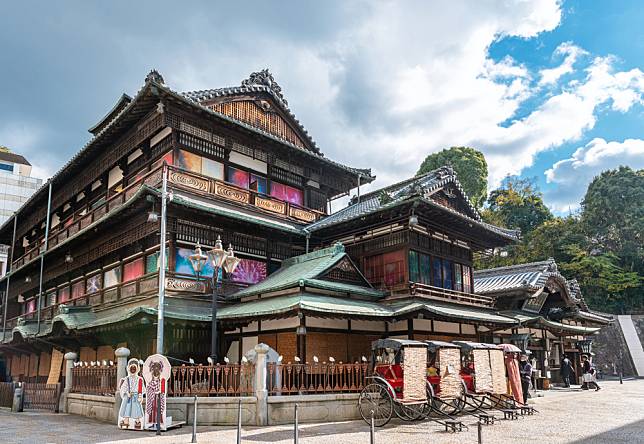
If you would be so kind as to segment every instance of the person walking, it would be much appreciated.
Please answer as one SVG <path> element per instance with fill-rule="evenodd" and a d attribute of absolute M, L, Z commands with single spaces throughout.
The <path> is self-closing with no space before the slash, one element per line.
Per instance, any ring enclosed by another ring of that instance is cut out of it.
<path fill-rule="evenodd" d="M 582 369 L 583 373 L 582 377 L 583 379 L 582 390 L 587 390 L 594 387 L 595 391 L 599 391 L 600 388 L 596 381 L 596 370 L 592 365 L 587 355 L 582 355 Z"/>
<path fill-rule="evenodd" d="M 570 380 L 571 376 L 574 375 L 574 370 L 571 363 L 570 359 L 565 355 L 561 365 L 561 375 L 566 388 L 570 388 L 571 385 Z"/>
<path fill-rule="evenodd" d="M 520 354 L 519 371 L 521 378 L 521 382 L 523 398 L 524 404 L 528 404 L 527 403 L 529 388 L 532 376 L 532 366 L 528 360 L 528 355 L 525 353 Z"/>

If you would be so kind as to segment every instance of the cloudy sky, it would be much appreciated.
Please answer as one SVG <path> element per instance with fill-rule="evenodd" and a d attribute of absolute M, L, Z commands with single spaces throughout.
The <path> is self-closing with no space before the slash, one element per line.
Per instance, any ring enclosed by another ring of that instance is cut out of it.
<path fill-rule="evenodd" d="M 0 77 L 0 143 L 28 157 L 40 177 L 49 177 L 89 140 L 88 129 L 108 111 L 122 93 L 136 94 L 150 68 L 158 68 L 171 88 L 181 91 L 236 85 L 251 72 L 268 66 L 282 87 L 291 107 L 328 157 L 357 167 L 371 167 L 378 177 L 376 187 L 414 174 L 425 155 L 453 145 L 470 145 L 484 152 L 490 166 L 490 187 L 496 186 L 507 175 L 535 176 L 549 206 L 560 214 L 576 209 L 588 183 L 600 171 L 623 164 L 644 169 L 644 13 L 638 1 L 444 1 L 252 1 L 238 2 L 94 1 L 38 2 L 24 1 L 3 3 L 0 19 Z"/>

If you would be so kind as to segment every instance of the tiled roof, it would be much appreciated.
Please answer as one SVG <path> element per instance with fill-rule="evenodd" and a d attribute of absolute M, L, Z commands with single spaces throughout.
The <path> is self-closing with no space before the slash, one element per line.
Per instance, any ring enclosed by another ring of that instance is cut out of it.
<path fill-rule="evenodd" d="M 351 204 L 345 208 L 309 225 L 306 230 L 312 232 L 333 225 L 370 214 L 408 202 L 415 198 L 421 200 L 430 205 L 439 207 L 443 210 L 450 212 L 469 221 L 503 236 L 518 240 L 518 232 L 514 230 L 509 230 L 483 222 L 480 215 L 463 190 L 452 167 L 445 166 L 424 174 L 407 179 L 361 196 L 360 202 Z M 470 216 L 460 213 L 453 209 L 440 204 L 428 197 L 449 183 L 453 184 L 462 194 L 470 212 Z"/>
<path fill-rule="evenodd" d="M 268 68 L 251 74 L 248 79 L 244 80 L 240 86 L 184 92 L 180 93 L 190 100 L 200 104 L 206 101 L 222 97 L 261 92 L 265 93 L 271 96 L 278 105 L 292 120 L 297 126 L 299 131 L 305 138 L 312 148 L 313 152 L 320 153 L 315 142 L 290 109 L 286 100 L 281 92 L 281 88 L 274 79 Z"/>
<path fill-rule="evenodd" d="M 280 290 L 301 287 L 309 287 L 378 298 L 382 297 L 383 293 L 371 287 L 365 278 L 363 286 L 322 279 L 326 272 L 345 258 L 351 260 L 340 243 L 334 246 L 284 260 L 280 269 L 262 281 L 239 291 L 229 297 L 234 298 L 239 298 L 274 292 Z M 354 266 L 355 271 L 359 272 Z"/>
<path fill-rule="evenodd" d="M 474 289 L 476 294 L 485 294 L 498 293 L 516 290 L 522 290 L 535 291 L 544 286 L 547 281 L 550 277 L 555 277 L 561 281 L 564 286 L 568 287 L 567 281 L 558 271 L 557 266 L 553 258 L 549 260 L 517 265 L 474 271 Z"/>

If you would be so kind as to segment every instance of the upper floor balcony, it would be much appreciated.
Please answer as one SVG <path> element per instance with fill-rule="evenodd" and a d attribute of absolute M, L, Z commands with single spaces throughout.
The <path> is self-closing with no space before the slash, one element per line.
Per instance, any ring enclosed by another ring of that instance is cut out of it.
<path fill-rule="evenodd" d="M 324 217 L 325 213 L 297 205 L 250 189 L 246 189 L 227 182 L 168 165 L 168 184 L 170 188 L 187 191 L 205 197 L 226 202 L 268 215 L 289 220 L 301 224 L 307 224 Z M 139 179 L 127 186 L 117 193 L 107 197 L 91 207 L 78 210 L 50 229 L 48 240 L 48 249 L 58 245 L 79 232 L 105 217 L 123 205 L 137 193 L 143 185 L 159 188 L 162 181 L 162 166 L 143 175 Z M 12 262 L 12 270 L 16 270 L 39 257 L 45 250 L 45 241 L 44 235 L 27 246 L 24 253 Z"/>

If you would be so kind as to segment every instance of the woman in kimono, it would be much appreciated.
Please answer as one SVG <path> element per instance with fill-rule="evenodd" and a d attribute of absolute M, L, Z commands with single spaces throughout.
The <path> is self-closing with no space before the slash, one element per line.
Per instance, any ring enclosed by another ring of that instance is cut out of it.
<path fill-rule="evenodd" d="M 156 424 L 158 413 L 160 417 L 160 424 L 163 425 L 165 413 L 166 379 L 161 376 L 163 369 L 163 362 L 154 360 L 149 365 L 151 376 L 147 384 L 146 393 L 146 406 L 147 424 L 150 426 Z"/>
<path fill-rule="evenodd" d="M 128 361 L 127 369 L 128 375 L 120 380 L 119 390 L 122 400 L 119 412 L 119 428 L 123 428 L 127 429 L 131 427 L 130 419 L 134 420 L 133 429 L 143 430 L 142 422 L 144 415 L 142 405 L 142 401 L 145 384 L 143 379 L 139 374 L 139 367 L 138 360 L 134 358 Z"/>

